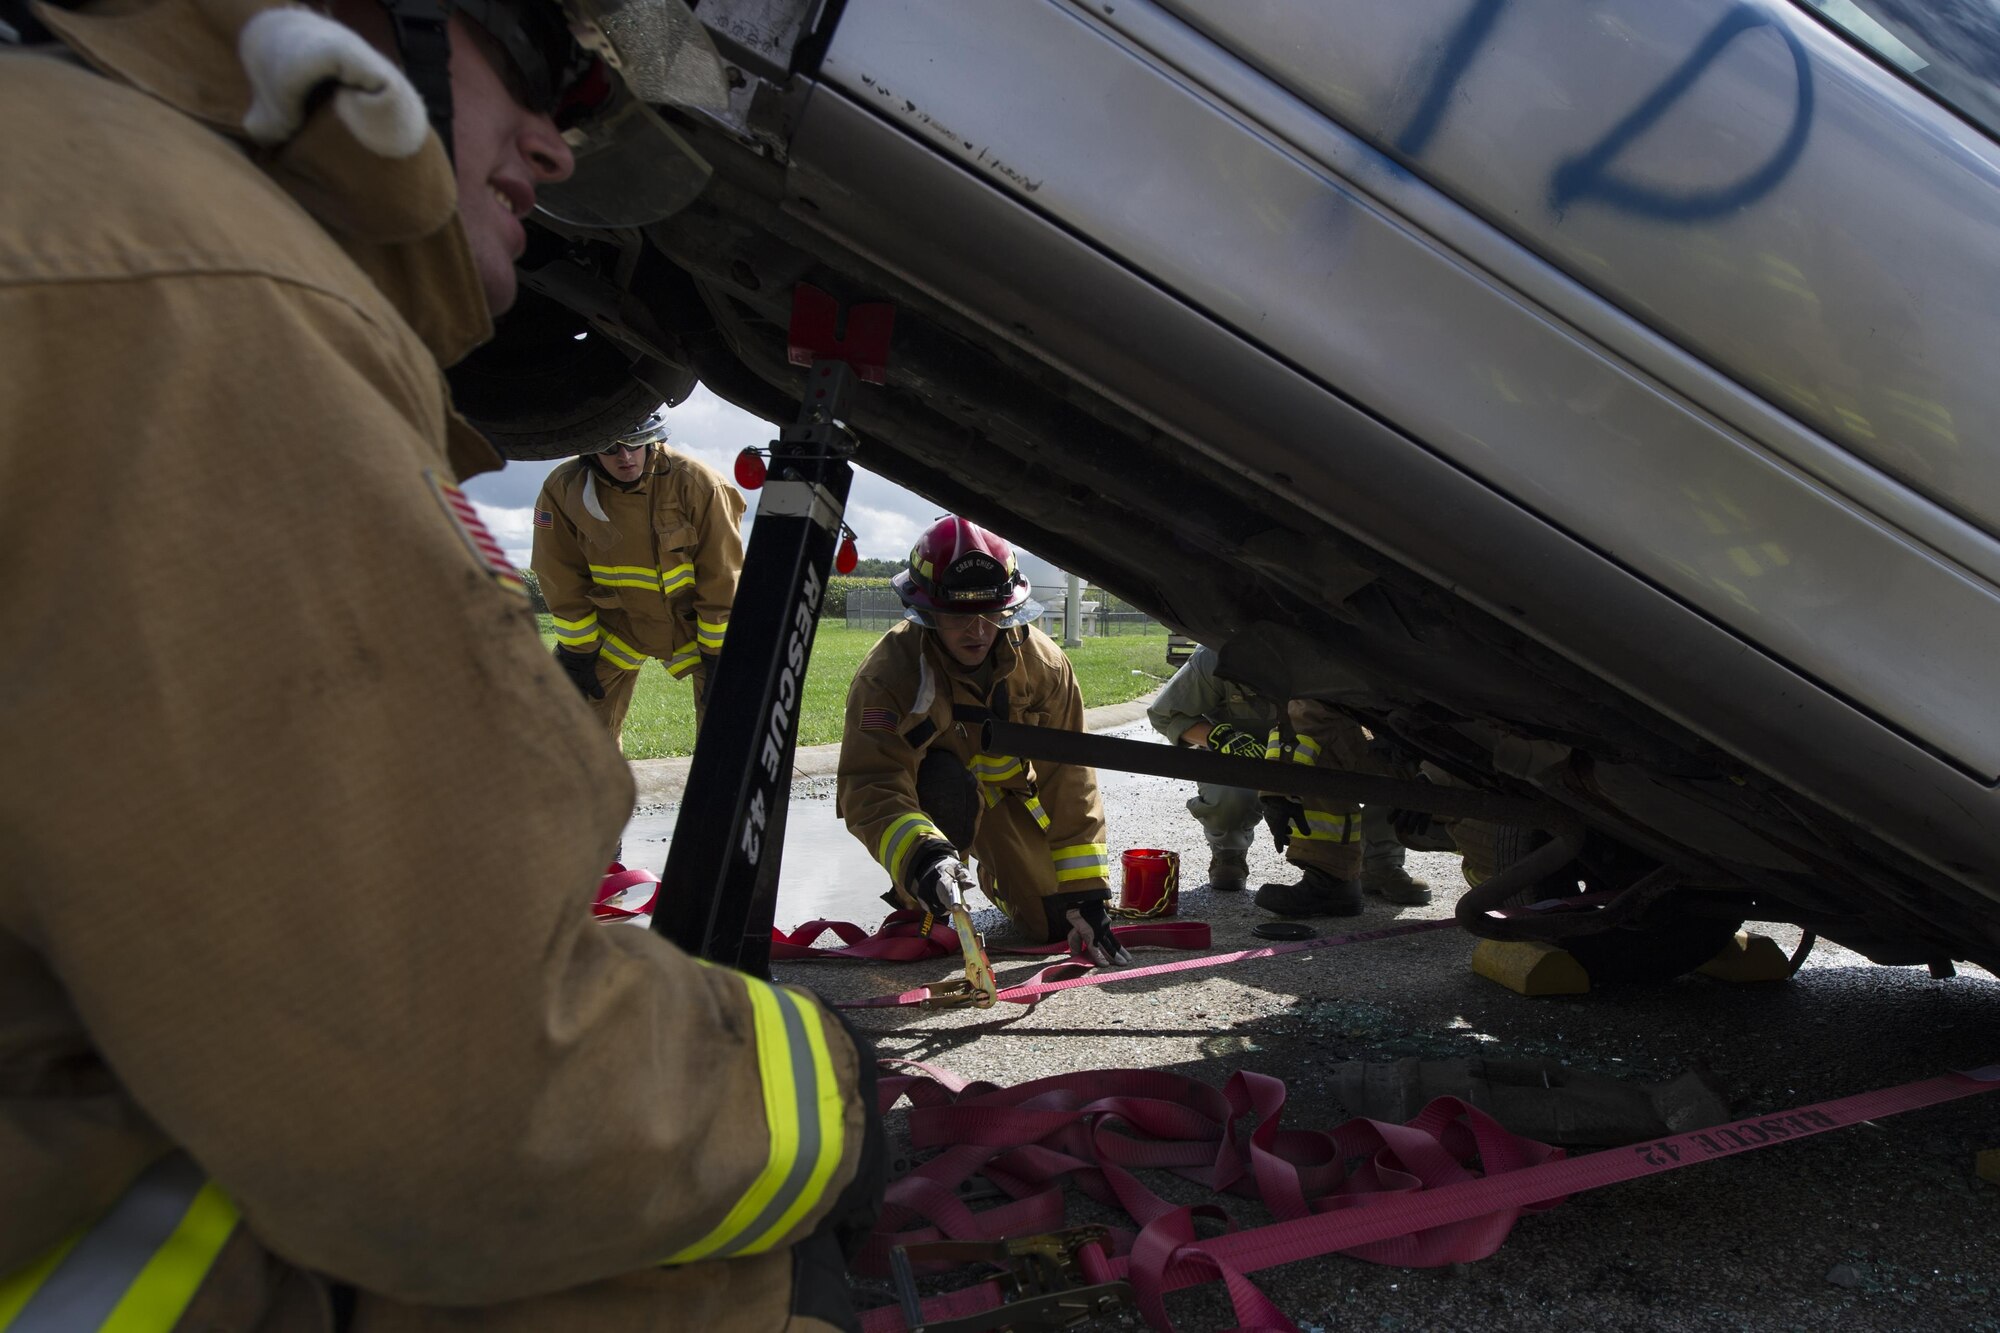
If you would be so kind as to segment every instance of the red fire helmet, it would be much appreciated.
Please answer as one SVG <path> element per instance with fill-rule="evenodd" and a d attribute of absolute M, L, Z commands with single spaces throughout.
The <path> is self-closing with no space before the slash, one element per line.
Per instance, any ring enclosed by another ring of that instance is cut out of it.
<path fill-rule="evenodd" d="M 893 577 L 892 585 L 913 619 L 935 628 L 934 614 L 985 616 L 1001 629 L 1027 624 L 1042 613 L 1042 606 L 1031 599 L 1029 585 L 1019 569 L 1009 543 L 957 515 L 940 519 L 921 535 L 909 556 L 909 568 Z"/>

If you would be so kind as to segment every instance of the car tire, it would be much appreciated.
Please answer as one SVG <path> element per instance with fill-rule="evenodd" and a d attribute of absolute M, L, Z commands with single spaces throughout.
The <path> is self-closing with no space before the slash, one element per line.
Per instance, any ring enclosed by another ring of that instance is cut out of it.
<path fill-rule="evenodd" d="M 587 451 L 639 425 L 661 402 L 662 394 L 633 375 L 634 354 L 592 328 L 581 316 L 525 287 L 516 306 L 499 325 L 497 336 L 448 372 L 456 406 L 506 458 L 525 460 L 558 459 Z"/>
<path fill-rule="evenodd" d="M 1740 929 L 1742 920 L 1686 916 L 1642 928 L 1609 930 L 1600 934 L 1572 937 L 1559 942 L 1585 970 L 1593 985 L 1648 985 L 1666 982 L 1696 969 L 1716 956 Z M 1549 840 L 1547 832 L 1523 826 L 1461 821 L 1451 830 L 1463 853 L 1466 878 L 1469 886 L 1518 861 Z M 1539 884 L 1509 897 L 1505 906 L 1520 906 L 1580 892 L 1578 881 L 1588 877 L 1581 863 L 1576 862 Z M 1596 887 L 1620 887 L 1635 881 L 1636 875 L 1628 872 Z"/>
<path fill-rule="evenodd" d="M 1502 867 L 1513 864 L 1547 840 L 1547 835 L 1536 829 L 1472 820 L 1458 820 L 1451 825 L 1450 834 L 1463 858 L 1462 870 L 1468 886 L 1476 886 Z"/>
<path fill-rule="evenodd" d="M 1561 943 L 1585 970 L 1593 985 L 1657 985 L 1694 971 L 1717 956 L 1736 934 L 1743 922 L 1699 917 L 1686 917 L 1663 924 L 1635 930 L 1617 930 L 1566 940 Z"/>

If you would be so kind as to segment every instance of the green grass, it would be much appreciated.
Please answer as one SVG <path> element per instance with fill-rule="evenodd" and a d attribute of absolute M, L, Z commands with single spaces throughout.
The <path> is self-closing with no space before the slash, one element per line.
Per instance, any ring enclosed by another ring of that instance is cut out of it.
<path fill-rule="evenodd" d="M 840 740 L 848 688 L 863 658 L 881 636 L 881 630 L 849 629 L 831 622 L 818 629 L 804 691 L 799 745 L 817 745 Z M 1165 635 L 1157 634 L 1085 638 L 1081 646 L 1069 651 L 1086 707 L 1123 702 L 1147 694 L 1170 674 L 1165 665 Z M 692 691 L 685 683 L 671 679 L 657 663 L 649 663 L 642 671 L 624 729 L 624 749 L 628 758 L 655 758 L 691 754 L 694 735 Z M 537 618 L 545 645 L 553 647 L 553 632 L 546 614 Z"/>

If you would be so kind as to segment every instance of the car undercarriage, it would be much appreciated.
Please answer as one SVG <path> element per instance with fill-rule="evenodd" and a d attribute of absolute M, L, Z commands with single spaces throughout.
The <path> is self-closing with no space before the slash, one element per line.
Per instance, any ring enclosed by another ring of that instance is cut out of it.
<path fill-rule="evenodd" d="M 1013 297 L 942 290 L 916 266 L 857 242 L 857 216 L 910 201 L 866 200 L 796 152 L 806 80 L 762 77 L 745 51 L 723 44 L 741 81 L 730 114 L 683 117 L 677 127 L 716 169 L 695 205 L 644 230 L 596 231 L 538 225 L 522 269 L 529 296 L 492 344 L 452 374 L 461 408 L 513 457 L 571 454 L 703 386 L 769 422 L 793 417 L 805 374 L 787 358 L 786 328 L 795 286 L 811 283 L 842 302 L 891 301 L 897 312 L 888 383 L 857 394 L 851 420 L 860 465 L 988 527 L 1220 651 L 1225 671 L 1269 696 L 1321 698 L 1367 727 L 1387 759 L 1438 784 L 1558 806 L 1574 830 L 1517 830 L 1521 850 L 1566 839 L 1567 859 L 1542 852 L 1527 898 L 1644 889 L 1610 933 L 1628 957 L 1693 950 L 1666 971 L 1689 969 L 1742 921 L 1789 921 L 1887 964 L 1927 964 L 1942 975 L 1957 958 L 2000 972 L 2000 919 L 1992 900 L 1671 718 L 1538 634 L 1532 609 L 1465 582 L 1411 558 L 1414 532 L 1458 526 L 1457 491 L 1413 478 L 1375 478 L 1397 501 L 1332 514 L 1283 470 L 1287 442 L 1262 430 L 1259 457 L 1235 447 L 1194 396 L 1219 367 L 1192 343 L 1177 357 L 1134 339 L 1122 353 L 1143 369 L 1118 385 L 1073 372 L 1063 312 L 1037 304 L 1049 277 L 1024 275 Z M 1354 440 L 1393 439 L 1455 488 L 1481 485 L 1390 423 L 1346 402 Z M 1005 288 L 1014 272 L 1008 235 L 992 235 L 986 281 Z M 1489 563 L 1535 569 L 1538 552 L 1485 536 Z M 1577 585 L 1566 591 L 1587 620 L 1593 590 Z M 1321 439 L 1317 457 L 1343 455 L 1344 439 Z M 1227 430 L 1261 431 L 1249 411 Z M 1736 683 L 1716 673 L 1706 686 L 1726 694 Z"/>

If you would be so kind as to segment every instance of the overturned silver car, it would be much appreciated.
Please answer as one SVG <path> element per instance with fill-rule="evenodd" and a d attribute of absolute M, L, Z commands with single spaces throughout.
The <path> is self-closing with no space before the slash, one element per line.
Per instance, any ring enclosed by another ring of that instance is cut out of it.
<path fill-rule="evenodd" d="M 461 404 L 511 453 L 546 457 L 608 434 L 696 382 L 771 420 L 792 417 L 802 373 L 787 361 L 786 318 L 796 283 L 899 307 L 888 383 L 857 397 L 858 461 L 1059 561 L 1223 652 L 1224 664 L 1268 693 L 1330 700 L 1438 784 L 1560 806 L 1573 831 L 1483 830 L 1481 849 L 1565 889 L 1646 890 L 1617 920 L 1622 944 L 1690 968 L 1742 920 L 1790 921 L 1890 964 L 2000 963 L 2000 381 L 2000 16 L 1973 0 L 1415 0 L 1387 7 L 1368 0 L 1007 0 L 703 0 L 697 10 L 728 67 L 728 106 L 662 114 L 714 172 L 692 206 L 639 227 L 545 223 L 524 265 L 532 295 L 495 344 L 454 374 Z"/>

